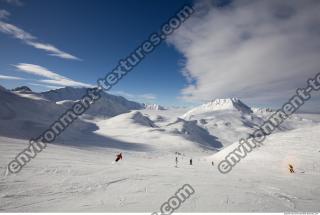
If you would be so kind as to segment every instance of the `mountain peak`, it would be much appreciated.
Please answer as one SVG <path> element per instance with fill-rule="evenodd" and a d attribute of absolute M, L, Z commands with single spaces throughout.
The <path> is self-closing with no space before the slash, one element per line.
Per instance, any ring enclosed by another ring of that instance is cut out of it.
<path fill-rule="evenodd" d="M 206 104 L 222 105 L 225 104 L 229 104 L 240 103 L 240 102 L 242 103 L 240 99 L 236 98 L 224 98 L 220 99 L 216 99 L 212 100 Z"/>
<path fill-rule="evenodd" d="M 199 107 L 206 110 L 213 110 L 211 111 L 220 110 L 234 110 L 234 109 L 245 112 L 252 112 L 250 107 L 249 107 L 245 104 L 238 98 L 225 98 L 221 99 L 217 99 L 211 100 L 211 101 L 200 106 Z"/>
<path fill-rule="evenodd" d="M 194 108 L 187 112 L 183 117 L 189 117 L 193 115 L 202 114 L 211 112 L 216 111 L 223 111 L 228 110 L 239 111 L 243 113 L 252 113 L 252 111 L 250 107 L 243 103 L 240 99 L 236 98 L 225 98 L 221 99 L 217 99 L 211 100 L 211 101 Z"/>
<path fill-rule="evenodd" d="M 12 91 L 25 92 L 32 92 L 32 91 L 29 87 L 25 86 L 19 86 L 21 87 L 17 87 L 13 89 L 12 90 Z"/>

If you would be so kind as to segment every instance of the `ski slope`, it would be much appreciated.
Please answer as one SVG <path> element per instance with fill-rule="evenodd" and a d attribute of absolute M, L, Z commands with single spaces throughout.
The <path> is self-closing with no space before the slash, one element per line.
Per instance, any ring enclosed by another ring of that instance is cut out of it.
<path fill-rule="evenodd" d="M 7 170 L 8 163 L 27 146 L 29 138 L 37 135 L 64 110 L 78 98 L 78 89 L 64 89 L 49 93 L 51 96 L 25 91 L 8 91 L 0 86 L 0 212 L 154 212 L 184 184 L 191 184 L 196 193 L 179 208 L 178 212 L 258 212 L 319 211 L 320 189 L 320 132 L 320 114 L 296 114 L 291 117 L 273 134 L 267 137 L 264 145 L 250 153 L 246 158 L 240 161 L 229 174 L 222 175 L 217 169 L 218 163 L 232 150 L 236 147 L 238 138 L 247 136 L 265 119 L 272 114 L 272 110 L 250 108 L 238 99 L 224 99 L 213 101 L 191 109 L 185 108 L 171 108 L 164 110 L 156 108 L 141 109 L 139 104 L 117 97 L 106 95 L 106 103 L 114 105 L 105 109 L 103 103 L 79 119 L 52 144 L 39 154 L 17 174 L 10 174 Z M 122 152 L 124 159 L 117 163 L 114 162 L 115 154 Z M 293 164 L 296 174 L 289 174 L 288 164 Z M 178 153 L 178 168 L 175 167 L 175 159 Z M 104 110 L 103 114 L 96 113 L 100 107 Z M 189 166 L 189 159 L 193 159 L 193 165 Z"/>
<path fill-rule="evenodd" d="M 227 175 L 223 175 L 217 171 L 216 166 L 211 166 L 211 160 L 218 162 L 224 151 L 211 156 L 207 153 L 184 151 L 184 155 L 179 156 L 178 168 L 174 168 L 174 154 L 161 151 L 140 152 L 129 150 L 123 150 L 124 160 L 114 165 L 113 161 L 118 150 L 102 147 L 92 147 L 88 148 L 59 145 L 51 145 L 17 175 L 5 175 L 5 166 L 12 157 L 25 146 L 26 141 L 1 137 L 1 170 L 3 174 L 0 179 L 1 195 L 0 211 L 6 212 L 151 212 L 159 210 L 160 205 L 185 183 L 191 184 L 195 190 L 195 194 L 182 205 L 178 212 L 258 212 L 311 211 L 319 211 L 320 191 L 320 166 L 319 125 L 276 134 L 269 137 L 264 146 L 253 152 Z M 297 168 L 295 174 L 289 174 L 287 163 L 291 163 Z M 189 157 L 193 158 L 193 166 L 188 165 Z"/>

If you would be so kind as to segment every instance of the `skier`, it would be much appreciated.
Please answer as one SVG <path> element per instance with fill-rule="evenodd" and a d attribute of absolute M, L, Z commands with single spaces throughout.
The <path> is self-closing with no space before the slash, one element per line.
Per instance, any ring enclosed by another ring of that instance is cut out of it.
<path fill-rule="evenodd" d="M 289 169 L 290 173 L 295 173 L 295 172 L 292 165 L 290 163 L 289 165 Z"/>
<path fill-rule="evenodd" d="M 190 165 L 192 165 L 192 159 L 190 159 Z"/>
<path fill-rule="evenodd" d="M 116 155 L 116 159 L 115 162 L 117 162 L 121 159 L 122 161 L 122 153 L 120 153 Z"/>
<path fill-rule="evenodd" d="M 178 159 L 177 155 L 175 159 L 176 166 L 177 168 L 178 163 Z"/>

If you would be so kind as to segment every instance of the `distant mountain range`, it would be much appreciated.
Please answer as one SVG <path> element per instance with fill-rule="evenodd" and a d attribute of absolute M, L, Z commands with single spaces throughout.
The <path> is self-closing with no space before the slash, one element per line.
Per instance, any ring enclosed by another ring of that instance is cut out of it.
<path fill-rule="evenodd" d="M 147 130 L 160 132 L 165 137 L 173 135 L 201 145 L 210 148 L 218 149 L 231 144 L 242 137 L 247 137 L 265 121 L 274 111 L 268 108 L 252 108 L 243 103 L 240 99 L 236 98 L 217 99 L 190 109 L 171 109 L 172 113 L 183 113 L 179 117 L 178 115 L 168 116 L 170 110 L 156 104 L 148 105 L 130 101 L 123 97 L 117 96 L 102 92 L 101 97 L 90 109 L 77 120 L 63 134 L 64 137 L 75 138 L 86 137 L 98 130 L 100 126 L 109 126 L 106 132 L 119 128 L 121 132 L 126 131 L 130 126 L 134 131 L 147 126 Z M 31 138 L 37 136 L 59 117 L 65 110 L 69 108 L 86 94 L 88 88 L 80 88 L 66 87 L 39 93 L 33 91 L 29 88 L 24 86 L 16 88 L 12 90 L 8 90 L 0 86 L 0 136 L 19 138 Z M 301 125 L 313 123 L 309 120 L 303 119 L 297 116 L 292 116 L 278 128 L 281 130 L 287 130 L 296 128 Z M 153 133 L 141 133 L 142 138 L 152 134 Z M 107 125 L 105 125 L 103 120 L 108 121 Z"/>

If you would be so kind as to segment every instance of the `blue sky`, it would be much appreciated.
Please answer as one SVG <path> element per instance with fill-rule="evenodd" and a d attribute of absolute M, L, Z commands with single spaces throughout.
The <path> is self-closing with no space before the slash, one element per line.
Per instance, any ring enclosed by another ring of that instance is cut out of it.
<path fill-rule="evenodd" d="M 69 54 L 73 55 L 81 60 L 70 60 L 48 55 L 46 51 L 40 50 L 28 45 L 12 36 L 0 33 L 1 54 L 0 61 L 0 75 L 14 76 L 33 79 L 39 79 L 38 77 L 18 71 L 14 65 L 23 63 L 39 65 L 59 74 L 80 82 L 95 84 L 96 80 L 112 70 L 116 65 L 118 60 L 127 56 L 153 32 L 159 30 L 160 26 L 180 8 L 191 1 L 175 1 L 165 0 L 160 1 L 134 0 L 124 1 L 120 0 L 96 1 L 92 4 L 87 1 L 72 0 L 64 1 L 22 1 L 22 6 L 1 2 L 1 8 L 11 13 L 4 21 L 20 28 L 36 37 L 39 42 L 49 43 Z M 184 77 L 180 74 L 181 67 L 179 63 L 184 57 L 172 46 L 164 43 L 159 47 L 126 77 L 112 89 L 118 93 L 137 95 L 138 100 L 146 99 L 146 102 L 157 102 L 165 105 L 185 103 L 177 99 L 179 90 L 183 88 L 186 82 Z M 29 85 L 30 80 L 0 80 L 1 85 L 10 88 L 23 84 L 28 85 L 36 91 L 49 90 L 44 86 Z M 155 101 L 151 100 L 149 94 L 155 97 Z"/>
<path fill-rule="evenodd" d="M 320 18 L 318 14 L 320 2 L 316 0 L 260 0 L 256 1 L 242 0 L 152 0 L 92 0 L 70 0 L 66 1 L 40 0 L 0 0 L 0 84 L 8 88 L 24 85 L 29 85 L 34 91 L 44 91 L 64 84 L 69 85 L 89 86 L 95 84 L 97 79 L 103 77 L 114 68 L 119 60 L 125 58 L 153 32 L 159 30 L 162 24 L 172 16 L 185 4 L 193 4 L 196 11 L 169 39 L 144 59 L 142 63 L 116 85 L 111 92 L 123 95 L 129 99 L 149 103 L 157 103 L 168 106 L 197 104 L 217 98 L 238 97 L 249 105 L 276 108 L 285 102 L 294 94 L 296 89 L 306 85 L 306 80 L 314 76 L 320 69 L 319 55 L 320 51 Z M 317 111 L 320 104 L 320 97 L 317 93 L 304 108 L 309 111 Z M 47 80 L 53 77 L 63 81 Z M 39 71 L 46 73 L 39 76 Z"/>

